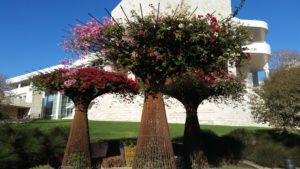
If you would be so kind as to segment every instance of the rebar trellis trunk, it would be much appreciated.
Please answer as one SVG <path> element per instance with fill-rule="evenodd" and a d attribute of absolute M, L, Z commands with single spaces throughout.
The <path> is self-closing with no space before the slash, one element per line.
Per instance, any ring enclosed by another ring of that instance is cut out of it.
<path fill-rule="evenodd" d="M 62 163 L 62 169 L 71 167 L 72 168 L 77 168 L 84 169 L 89 168 L 91 167 L 90 146 L 90 142 L 88 124 L 87 114 L 88 104 L 76 104 L 75 102 L 75 115 L 73 120 L 72 125 L 67 144 L 64 154 L 64 157 Z"/>
<path fill-rule="evenodd" d="M 139 132 L 136 153 L 133 165 L 133 169 L 176 169 L 176 165 L 173 151 L 172 144 L 170 138 L 169 130 L 167 121 L 165 108 L 164 105 L 163 96 L 161 92 L 150 92 L 145 94 L 145 98 L 144 103 L 140 128 Z"/>
<path fill-rule="evenodd" d="M 191 169 L 192 167 L 192 160 L 194 160 L 194 163 L 197 163 L 197 165 L 202 165 L 206 162 L 206 158 L 204 156 L 204 145 L 201 131 L 199 121 L 198 122 L 197 109 L 198 105 L 194 104 L 192 105 L 185 105 L 186 113 L 186 119 L 184 133 L 183 146 L 184 144 L 183 160 L 185 169 Z"/>

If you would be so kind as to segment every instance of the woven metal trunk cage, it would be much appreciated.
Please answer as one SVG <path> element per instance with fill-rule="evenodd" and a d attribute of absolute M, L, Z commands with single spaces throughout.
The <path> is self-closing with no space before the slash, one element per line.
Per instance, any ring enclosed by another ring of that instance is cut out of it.
<path fill-rule="evenodd" d="M 91 168 L 90 146 L 88 125 L 87 112 L 87 106 L 81 105 L 77 106 L 75 106 L 75 116 L 73 120 L 67 144 L 64 154 L 64 156 L 61 169 L 73 168 L 77 168 L 84 169 Z"/>
<path fill-rule="evenodd" d="M 173 150 L 171 141 L 169 131 L 164 104 L 162 92 L 146 94 L 143 109 L 141 122 L 139 130 L 137 145 L 136 153 L 135 158 L 133 164 L 133 169 L 176 169 L 176 165 Z"/>

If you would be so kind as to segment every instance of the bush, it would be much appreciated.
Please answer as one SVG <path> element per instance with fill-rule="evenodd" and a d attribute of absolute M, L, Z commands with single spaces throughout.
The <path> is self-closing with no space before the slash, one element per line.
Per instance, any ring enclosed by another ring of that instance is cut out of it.
<path fill-rule="evenodd" d="M 190 157 L 191 163 L 191 167 L 194 169 L 200 168 L 198 169 L 200 169 L 207 165 L 208 163 L 207 159 L 204 153 L 202 152 L 194 152 Z"/>
<path fill-rule="evenodd" d="M 279 133 L 274 130 L 264 130 L 250 131 L 242 129 L 238 129 L 224 136 L 219 136 L 210 131 L 202 131 L 203 139 L 205 146 L 204 154 L 207 158 L 210 165 L 215 166 L 220 166 L 226 164 L 233 164 L 242 159 L 252 161 L 267 167 L 282 167 L 284 163 L 284 159 L 288 157 L 295 159 L 297 166 L 300 166 L 300 135 L 291 133 Z M 36 128 L 24 128 L 20 125 L 12 127 L 8 125 L 0 126 L 0 169 L 15 169 L 28 168 L 36 166 L 48 164 L 54 168 L 59 168 L 68 136 L 68 129 L 64 128 L 54 128 L 46 132 Z M 131 167 L 135 152 L 136 139 L 123 139 L 126 165 Z M 114 163 L 114 161 L 118 162 L 120 165 L 124 165 L 123 161 L 118 159 L 109 159 L 106 163 Z M 182 138 L 175 141 L 182 142 Z M 180 156 L 181 149 L 177 149 L 180 151 L 178 155 Z"/>
<path fill-rule="evenodd" d="M 256 147 L 254 151 L 250 156 L 250 160 L 255 162 L 263 166 L 274 167 L 280 167 L 284 166 L 284 159 L 288 157 L 288 153 L 284 147 L 279 145 L 273 144 L 264 144 Z"/>
<path fill-rule="evenodd" d="M 289 157 L 294 159 L 296 163 L 296 167 L 297 165 L 299 168 L 300 164 L 300 148 L 298 147 L 291 149 L 290 154 L 290 156 Z"/>
<path fill-rule="evenodd" d="M 13 128 L 7 125 L 0 128 L 0 136 L 1 134 L 0 142 L 0 169 L 13 169 L 28 168 L 39 165 L 50 163 L 56 167 L 60 165 L 61 157 L 62 157 L 67 138 L 67 131 L 64 129 L 56 128 L 52 129 L 49 133 L 43 132 L 39 128 L 26 129 L 26 130 L 21 127 L 17 128 Z"/>
<path fill-rule="evenodd" d="M 42 165 L 40 166 L 36 166 L 29 169 L 54 169 L 48 165 Z"/>
<path fill-rule="evenodd" d="M 126 166 L 131 167 L 133 163 L 135 153 L 136 147 L 135 145 L 129 145 L 124 147 L 125 152 L 125 156 Z"/>
<path fill-rule="evenodd" d="M 118 167 L 122 167 L 126 166 L 124 158 L 121 156 L 113 156 L 115 157 L 110 157 L 104 158 L 102 163 L 101 166 L 103 166 L 105 168 Z"/>
<path fill-rule="evenodd" d="M 287 158 L 294 158 L 296 162 L 300 160 L 300 137 L 298 134 L 288 133 L 281 133 L 275 130 L 264 130 L 254 131 L 240 130 L 236 130 L 228 134 L 229 135 L 241 141 L 245 148 L 242 152 L 242 159 L 246 159 L 257 163 L 264 166 L 271 167 L 284 167 L 284 160 Z M 296 164 L 299 166 L 300 164 Z"/>
<path fill-rule="evenodd" d="M 253 132 L 245 130 L 246 129 L 237 129 L 230 133 L 229 135 L 238 140 L 240 140 L 243 145 L 244 148 L 242 152 L 241 153 L 241 159 L 247 159 L 247 157 L 255 148 L 255 146 L 257 142 L 256 138 Z"/>

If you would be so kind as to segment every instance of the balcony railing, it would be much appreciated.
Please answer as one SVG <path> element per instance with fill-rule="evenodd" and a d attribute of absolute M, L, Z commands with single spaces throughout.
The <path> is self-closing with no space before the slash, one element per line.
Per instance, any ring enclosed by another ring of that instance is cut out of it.
<path fill-rule="evenodd" d="M 11 94 L 15 95 L 26 94 L 30 92 L 31 92 L 32 88 L 31 90 L 31 86 L 23 86 L 25 87 L 16 88 L 9 91 L 6 91 L 7 94 Z"/>
<path fill-rule="evenodd" d="M 246 48 L 248 49 L 243 52 L 248 53 L 251 55 L 251 59 L 249 65 L 249 71 L 252 72 L 256 72 L 262 70 L 266 63 L 267 63 L 271 56 L 271 50 L 270 45 L 265 42 L 261 43 L 253 43 L 249 45 L 248 45 L 244 47 L 248 47 Z"/>
<path fill-rule="evenodd" d="M 252 38 L 252 42 L 264 42 L 265 40 L 266 35 L 268 31 L 268 24 L 266 22 L 257 20 L 248 20 L 236 19 L 236 20 L 246 27 L 249 30 L 249 34 L 250 32 Z"/>

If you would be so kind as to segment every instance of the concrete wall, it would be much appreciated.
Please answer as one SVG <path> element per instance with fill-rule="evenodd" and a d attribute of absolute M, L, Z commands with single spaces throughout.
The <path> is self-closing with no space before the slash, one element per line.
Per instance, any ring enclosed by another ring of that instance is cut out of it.
<path fill-rule="evenodd" d="M 44 93 L 34 92 L 32 96 L 32 104 L 29 114 L 31 119 L 32 118 L 40 118 L 44 115 L 42 115 L 44 96 Z"/>

